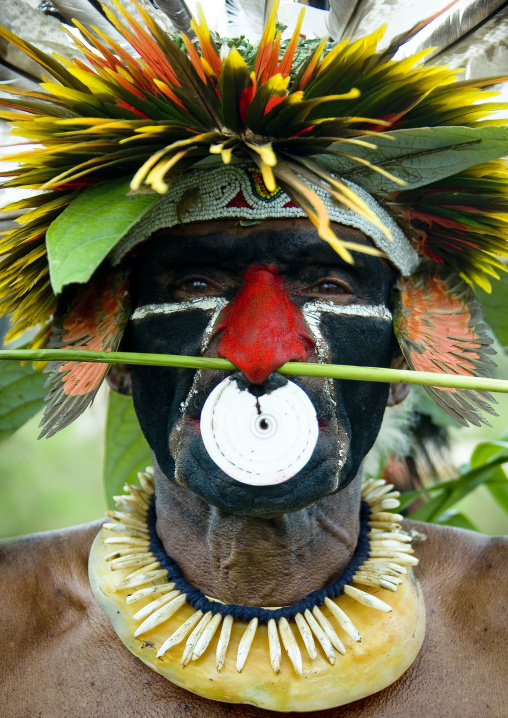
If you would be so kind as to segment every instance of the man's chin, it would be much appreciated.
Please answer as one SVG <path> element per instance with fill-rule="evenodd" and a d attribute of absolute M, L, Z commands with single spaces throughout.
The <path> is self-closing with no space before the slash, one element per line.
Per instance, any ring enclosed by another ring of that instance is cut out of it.
<path fill-rule="evenodd" d="M 225 512 L 238 515 L 266 518 L 272 518 L 285 513 L 301 510 L 330 494 L 344 487 L 349 483 L 343 470 L 338 472 L 336 456 L 331 457 L 327 451 L 326 456 L 317 448 L 315 454 L 304 468 L 293 477 L 281 483 L 267 486 L 252 486 L 238 481 L 225 474 L 211 459 L 201 446 L 191 446 L 186 449 L 181 449 L 176 463 L 176 479 L 177 483 L 195 493 L 208 503 Z"/>

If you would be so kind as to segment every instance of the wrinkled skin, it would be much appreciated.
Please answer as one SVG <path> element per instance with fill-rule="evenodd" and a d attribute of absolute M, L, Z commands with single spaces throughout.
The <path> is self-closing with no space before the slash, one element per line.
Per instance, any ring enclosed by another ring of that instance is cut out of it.
<path fill-rule="evenodd" d="M 285 222 L 283 234 L 278 220 L 241 230 L 227 222 L 186 227 L 176 234 L 159 233 L 144 246 L 134 261 L 144 267 L 134 288 L 134 308 L 160 307 L 209 298 L 220 298 L 229 302 L 210 328 L 213 332 L 204 355 L 228 357 L 250 377 L 270 342 L 281 343 L 280 337 L 299 334 L 290 346 L 281 347 L 270 368 L 291 360 L 320 361 L 316 340 L 306 326 L 294 329 L 290 319 L 277 323 L 281 310 L 267 299 L 274 272 L 278 272 L 279 289 L 296 308 L 297 321 L 302 325 L 300 310 L 313 302 L 326 302 L 337 306 L 388 307 L 394 272 L 381 259 L 356 252 L 354 265 L 347 264 L 320 238 L 306 220 Z M 319 441 L 309 463 L 295 476 L 284 483 L 267 487 L 252 487 L 230 478 L 211 460 L 203 444 L 199 429 L 200 413 L 208 394 L 225 375 L 210 371 L 199 372 L 193 387 L 194 371 L 137 366 L 132 368 L 132 388 L 137 415 L 162 472 L 172 481 L 192 491 L 217 508 L 235 514 L 268 517 L 303 508 L 347 486 L 357 475 L 361 462 L 377 436 L 389 393 L 387 384 L 291 377 L 306 391 L 316 407 L 320 429 Z M 319 328 L 326 346 L 326 360 L 340 364 L 389 366 L 395 350 L 391 322 L 370 316 L 352 316 L 322 312 Z M 213 312 L 182 305 L 182 310 L 159 314 L 156 309 L 133 322 L 124 346 L 130 350 L 198 355 Z M 242 301 L 247 269 L 269 267 L 245 301 L 246 306 L 233 327 L 227 325 L 228 310 Z M 259 390 L 261 396 L 276 381 L 267 368 L 255 378 L 267 380 Z M 366 242 L 358 231 L 342 227 L 344 238 Z M 253 326 L 247 343 L 239 339 L 246 326 Z"/>

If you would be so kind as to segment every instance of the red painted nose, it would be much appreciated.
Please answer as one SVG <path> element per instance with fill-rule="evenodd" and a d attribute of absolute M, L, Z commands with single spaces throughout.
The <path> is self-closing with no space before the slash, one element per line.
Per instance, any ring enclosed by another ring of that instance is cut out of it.
<path fill-rule="evenodd" d="M 218 356 L 229 359 L 244 375 L 251 383 L 260 384 L 275 370 L 288 361 L 306 361 L 314 346 L 312 339 L 304 324 L 301 312 L 290 300 L 283 288 L 282 279 L 275 267 L 264 265 L 250 267 L 245 274 L 245 285 L 232 303 L 226 307 L 224 318 L 217 327 L 219 331 L 224 331 L 217 350 Z"/>

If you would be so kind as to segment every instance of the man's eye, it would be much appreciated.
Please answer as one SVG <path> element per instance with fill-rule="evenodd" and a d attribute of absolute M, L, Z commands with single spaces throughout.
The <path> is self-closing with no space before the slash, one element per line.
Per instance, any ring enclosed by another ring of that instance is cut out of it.
<path fill-rule="evenodd" d="M 217 290 L 212 284 L 212 283 L 202 278 L 189 278 L 182 281 L 178 284 L 178 289 L 187 293 L 196 294 L 208 294 L 213 293 Z"/>
<path fill-rule="evenodd" d="M 349 292 L 348 288 L 342 283 L 337 281 L 327 280 L 319 283 L 315 285 L 311 288 L 312 293 L 323 294 L 331 294 L 335 295 L 340 294 L 345 294 Z"/>

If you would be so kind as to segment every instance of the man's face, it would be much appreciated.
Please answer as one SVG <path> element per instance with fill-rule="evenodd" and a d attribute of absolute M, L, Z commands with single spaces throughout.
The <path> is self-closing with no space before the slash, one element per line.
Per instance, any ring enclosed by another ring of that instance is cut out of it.
<path fill-rule="evenodd" d="M 286 381 L 273 370 L 288 360 L 389 367 L 395 347 L 388 304 L 394 274 L 382 259 L 355 252 L 355 265 L 346 264 L 319 236 L 308 220 L 270 220 L 246 229 L 229 220 L 197 224 L 158 233 L 141 248 L 134 262 L 134 311 L 126 341 L 130 351 L 191 355 L 226 356 L 243 372 L 242 381 L 259 396 Z M 308 463 L 293 477 L 277 485 L 253 486 L 232 479 L 214 463 L 205 449 L 200 430 L 201 409 L 213 388 L 228 375 L 219 371 L 133 366 L 132 373 L 134 403 L 141 427 L 166 478 L 192 491 L 216 507 L 230 513 L 268 517 L 300 509 L 348 485 L 356 477 L 362 461 L 377 436 L 388 394 L 388 384 L 294 376 L 290 379 L 306 392 L 316 410 L 319 428 L 318 442 Z M 337 235 L 345 239 L 368 243 L 358 230 L 338 226 Z"/>

